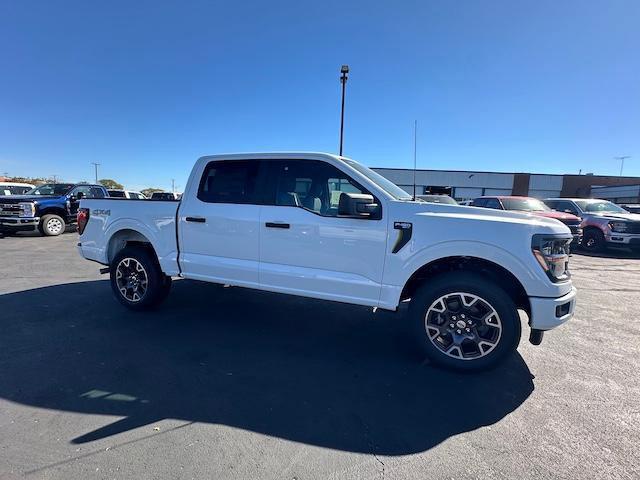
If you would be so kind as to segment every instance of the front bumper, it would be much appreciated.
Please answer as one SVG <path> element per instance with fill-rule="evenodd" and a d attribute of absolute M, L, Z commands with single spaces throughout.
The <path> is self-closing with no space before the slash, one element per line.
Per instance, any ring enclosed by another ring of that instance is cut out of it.
<path fill-rule="evenodd" d="M 572 318 L 574 314 L 577 290 L 574 286 L 570 292 L 560 297 L 556 298 L 530 297 L 531 313 L 529 323 L 532 329 L 539 330 L 550 330 L 564 323 Z"/>
<path fill-rule="evenodd" d="M 640 234 L 634 234 L 618 233 L 612 232 L 605 235 L 605 241 L 611 245 L 619 245 L 629 247 L 640 247 Z"/>
<path fill-rule="evenodd" d="M 572 231 L 573 241 L 572 239 L 571 245 L 576 246 L 581 244 L 583 235 L 583 231 L 581 228 L 574 231 Z"/>
<path fill-rule="evenodd" d="M 9 231 L 31 231 L 35 229 L 38 225 L 41 217 L 29 217 L 25 218 L 12 216 L 13 217 L 0 217 L 0 230 Z"/>

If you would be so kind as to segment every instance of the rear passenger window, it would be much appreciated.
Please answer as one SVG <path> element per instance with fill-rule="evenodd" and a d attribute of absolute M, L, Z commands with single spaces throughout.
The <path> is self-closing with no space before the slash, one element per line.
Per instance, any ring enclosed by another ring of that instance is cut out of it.
<path fill-rule="evenodd" d="M 90 190 L 90 198 L 103 198 L 105 197 L 104 192 L 101 188 L 95 187 L 91 187 Z"/>
<path fill-rule="evenodd" d="M 486 206 L 487 208 L 498 209 L 502 209 L 502 207 L 500 203 L 497 199 L 493 198 L 489 198 L 488 200 L 487 198 Z"/>
<path fill-rule="evenodd" d="M 210 203 L 223 203 L 246 204 L 257 203 L 257 194 L 256 190 L 259 161 L 241 160 L 243 161 L 212 161 L 206 167 L 201 180 L 197 197 L 202 201 Z"/>

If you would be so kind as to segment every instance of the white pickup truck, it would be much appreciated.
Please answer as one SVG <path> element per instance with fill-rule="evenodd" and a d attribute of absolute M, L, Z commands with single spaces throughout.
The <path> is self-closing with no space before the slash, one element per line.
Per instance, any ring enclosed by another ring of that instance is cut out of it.
<path fill-rule="evenodd" d="M 393 183 L 351 159 L 323 153 L 257 153 L 200 157 L 194 166 L 181 201 L 148 201 L 117 199 L 83 199 L 78 213 L 79 249 L 81 256 L 107 266 L 115 298 L 131 309 L 144 309 L 160 304 L 170 290 L 172 276 L 361 305 L 394 311 L 404 302 L 415 342 L 436 365 L 463 370 L 480 370 L 494 365 L 517 348 L 522 330 L 518 310 L 526 311 L 531 329 L 530 343 L 539 344 L 545 331 L 561 325 L 574 315 L 576 289 L 572 286 L 568 266 L 571 231 L 559 221 L 512 212 L 417 201 Z"/>

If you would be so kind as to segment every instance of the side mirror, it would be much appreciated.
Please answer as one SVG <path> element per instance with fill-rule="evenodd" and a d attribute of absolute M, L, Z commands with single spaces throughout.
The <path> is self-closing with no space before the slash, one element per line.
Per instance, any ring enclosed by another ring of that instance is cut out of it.
<path fill-rule="evenodd" d="M 78 201 L 82 199 L 85 196 L 83 192 L 78 192 L 75 197 Z"/>
<path fill-rule="evenodd" d="M 380 208 L 379 204 L 375 203 L 374 197 L 369 194 L 361 194 L 342 192 L 339 199 L 338 215 L 357 218 L 375 218 Z"/>

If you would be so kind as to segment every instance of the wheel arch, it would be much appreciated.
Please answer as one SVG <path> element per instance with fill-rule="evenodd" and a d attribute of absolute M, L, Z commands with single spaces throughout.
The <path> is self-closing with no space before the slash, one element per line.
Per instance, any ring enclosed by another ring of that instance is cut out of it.
<path fill-rule="evenodd" d="M 587 232 L 594 231 L 599 232 L 605 235 L 604 226 L 590 224 L 583 227 L 583 235 L 587 233 Z"/>
<path fill-rule="evenodd" d="M 154 254 L 163 271 L 167 275 L 176 275 L 180 273 L 177 262 L 177 244 L 175 230 L 175 223 L 159 226 L 156 221 L 148 225 L 140 220 L 126 217 L 117 219 L 113 222 L 103 226 L 103 233 L 99 236 L 105 239 L 101 255 L 105 264 L 109 264 L 117 252 L 128 242 L 138 242 L 153 249 Z"/>
<path fill-rule="evenodd" d="M 506 268 L 493 261 L 478 257 L 470 256 L 449 256 L 433 260 L 423 265 L 413 272 L 404 285 L 400 295 L 400 301 L 410 299 L 420 285 L 432 278 L 446 272 L 472 272 L 480 274 L 501 287 L 509 294 L 518 308 L 524 310 L 529 316 L 531 312 L 529 297 L 524 286 L 516 276 Z"/>
<path fill-rule="evenodd" d="M 47 207 L 43 209 L 39 212 L 38 216 L 41 218 L 46 215 L 53 214 L 59 216 L 63 219 L 65 223 L 69 224 L 69 216 L 67 212 L 64 208 L 59 207 L 55 207 Z"/>
<path fill-rule="evenodd" d="M 158 260 L 157 254 L 153 245 L 150 239 L 142 233 L 136 230 L 129 228 L 122 228 L 114 233 L 108 240 L 106 254 L 109 265 L 115 257 L 120 251 L 129 246 L 136 245 L 146 248 L 153 253 L 153 256 Z"/>

